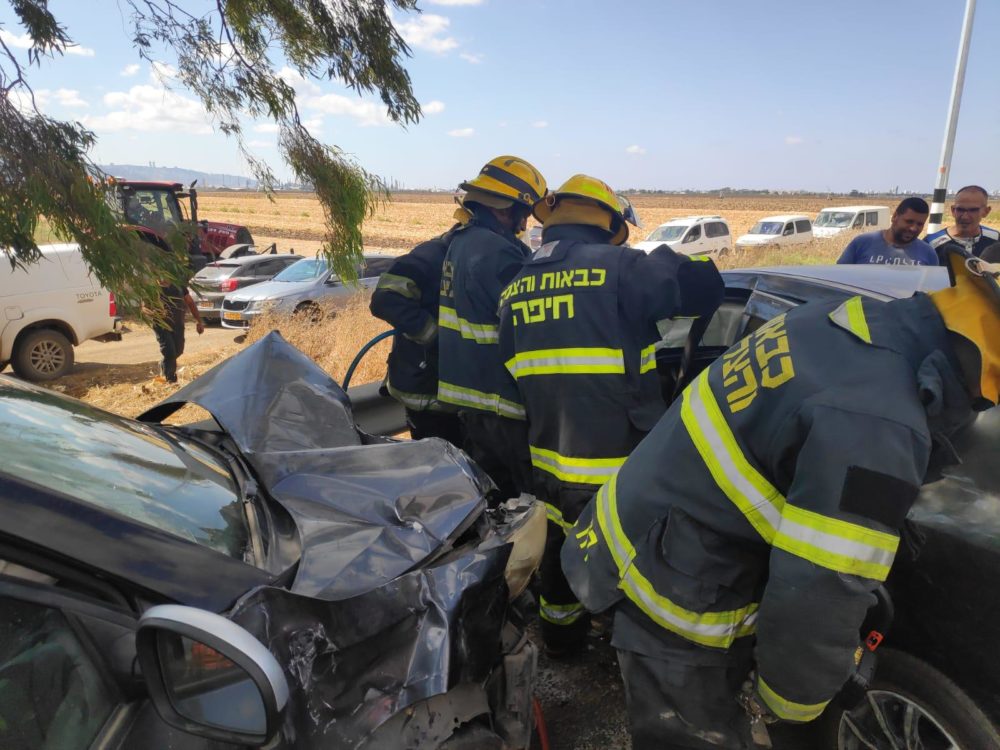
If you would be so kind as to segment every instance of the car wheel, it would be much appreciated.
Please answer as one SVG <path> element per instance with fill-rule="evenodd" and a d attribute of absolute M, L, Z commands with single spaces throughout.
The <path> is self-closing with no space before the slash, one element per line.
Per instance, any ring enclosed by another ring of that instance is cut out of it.
<path fill-rule="evenodd" d="M 731 248 L 728 246 L 722 246 L 718 251 L 718 256 L 721 257 L 728 255 L 731 251 Z"/>
<path fill-rule="evenodd" d="M 968 695 L 937 670 L 921 660 L 903 652 L 888 649 L 880 651 L 876 675 L 863 703 L 850 712 L 836 711 L 822 719 L 825 738 L 824 746 L 841 750 L 895 750 L 899 748 L 948 748 L 954 750 L 1000 750 L 1000 738 L 987 718 Z"/>
<path fill-rule="evenodd" d="M 315 302 L 305 302 L 300 304 L 295 308 L 294 313 L 296 318 L 307 320 L 313 323 L 320 323 L 323 317 L 321 308 Z"/>
<path fill-rule="evenodd" d="M 65 335 L 56 330 L 44 328 L 30 331 L 22 336 L 17 343 L 12 359 L 12 365 L 15 373 L 23 379 L 35 381 L 49 381 L 60 377 L 69 372 L 73 365 L 74 359 L 73 347 Z"/>

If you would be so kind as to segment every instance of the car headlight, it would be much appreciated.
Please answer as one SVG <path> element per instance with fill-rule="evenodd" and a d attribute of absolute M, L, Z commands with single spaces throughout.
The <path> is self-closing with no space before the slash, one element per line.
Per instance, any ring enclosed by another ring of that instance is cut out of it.
<path fill-rule="evenodd" d="M 258 310 L 263 306 L 264 300 L 251 300 L 244 309 L 245 311 Z"/>
<path fill-rule="evenodd" d="M 505 576 L 512 600 L 524 591 L 532 575 L 540 565 L 544 551 L 547 529 L 546 511 L 542 502 L 524 494 L 520 498 L 507 502 L 514 504 L 512 509 L 517 514 L 503 530 L 502 536 L 513 545 L 505 571 Z M 519 506 L 528 505 L 522 510 Z"/>

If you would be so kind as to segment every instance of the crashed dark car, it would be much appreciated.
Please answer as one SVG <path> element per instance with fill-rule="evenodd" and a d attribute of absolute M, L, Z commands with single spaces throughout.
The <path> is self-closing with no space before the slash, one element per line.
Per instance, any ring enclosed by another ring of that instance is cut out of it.
<path fill-rule="evenodd" d="M 546 520 L 534 500 L 489 509 L 484 498 L 490 482 L 466 456 L 440 440 L 400 441 L 366 435 L 356 427 L 347 394 L 304 355 L 273 333 L 182 389 L 135 422 L 7 377 L 0 382 L 0 748 L 178 747 L 361 748 L 525 748 L 530 743 L 536 650 L 525 634 L 515 594 L 524 588 L 540 557 Z M 186 404 L 197 404 L 213 418 L 182 427 L 160 423 Z"/>
<path fill-rule="evenodd" d="M 908 529 L 886 585 L 895 609 L 882 644 L 877 648 L 878 668 L 865 701 L 849 714 L 834 705 L 813 725 L 776 733 L 775 747 L 848 750 L 902 750 L 912 748 L 960 748 L 964 750 L 1000 750 L 1000 656 L 996 650 L 994 624 L 1000 617 L 1000 601 L 992 592 L 1000 567 L 1000 407 L 982 413 L 949 441 L 958 462 L 933 470 L 908 516 Z M 689 342 L 691 321 L 673 322 L 656 357 L 667 397 L 673 394 L 688 342 L 689 360 L 683 365 L 686 382 L 733 344 L 782 312 L 807 302 L 841 300 L 858 295 L 886 301 L 943 288 L 950 282 L 945 268 L 837 265 L 746 269 L 723 272 L 727 296 L 699 342 Z"/>

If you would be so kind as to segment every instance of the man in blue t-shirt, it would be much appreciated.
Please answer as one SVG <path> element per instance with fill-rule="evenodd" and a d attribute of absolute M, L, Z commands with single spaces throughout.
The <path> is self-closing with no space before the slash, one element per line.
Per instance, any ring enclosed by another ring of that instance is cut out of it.
<path fill-rule="evenodd" d="M 862 234 L 854 238 L 847 246 L 838 260 L 839 264 L 935 265 L 939 264 L 936 252 L 929 244 L 917 238 L 926 223 L 929 213 L 929 206 L 922 198 L 910 197 L 900 202 L 892 216 L 890 228 L 884 230 Z"/>

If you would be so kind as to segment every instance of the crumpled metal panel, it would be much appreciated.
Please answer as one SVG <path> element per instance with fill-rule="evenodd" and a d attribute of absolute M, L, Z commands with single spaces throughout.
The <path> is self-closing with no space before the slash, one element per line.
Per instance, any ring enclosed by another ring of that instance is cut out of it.
<path fill-rule="evenodd" d="M 159 421 L 189 402 L 207 410 L 235 442 L 271 498 L 279 502 L 294 519 L 302 551 L 292 591 L 325 599 L 345 599 L 366 592 L 414 568 L 463 532 L 485 509 L 485 475 L 462 453 L 442 440 L 383 442 L 362 445 L 362 436 L 354 426 L 346 394 L 323 370 L 274 332 L 216 367 L 141 416 L 146 421 Z"/>
<path fill-rule="evenodd" d="M 283 740 L 297 748 L 360 748 L 378 727 L 407 707 L 464 683 L 482 683 L 500 659 L 501 629 L 506 619 L 508 596 L 504 573 L 510 547 L 499 539 L 476 548 L 463 548 L 438 565 L 415 571 L 347 601 L 322 601 L 274 587 L 258 588 L 239 601 L 229 616 L 267 645 L 285 671 L 291 691 L 283 728 Z"/>

